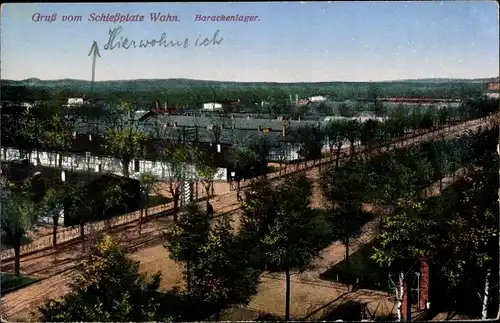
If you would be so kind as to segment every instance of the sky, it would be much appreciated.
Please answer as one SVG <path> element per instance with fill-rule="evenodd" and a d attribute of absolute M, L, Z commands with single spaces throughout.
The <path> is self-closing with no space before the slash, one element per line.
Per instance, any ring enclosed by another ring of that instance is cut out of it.
<path fill-rule="evenodd" d="M 375 81 L 422 78 L 471 78 L 496 77 L 499 73 L 499 32 L 498 5 L 496 1 L 470 1 L 394 2 L 302 2 L 194 3 L 32 4 L 3 4 L 1 8 L 1 78 L 17 80 L 36 78 L 45 80 L 66 78 L 90 80 L 92 76 L 92 57 L 88 55 L 94 40 L 97 44 L 101 57 L 96 58 L 95 81 L 112 80 L 184 78 L 222 81 L 269 82 Z M 143 21 L 117 22 L 88 21 L 102 14 L 143 15 Z M 113 42 L 114 47 L 122 36 L 136 42 L 137 48 L 104 48 L 110 39 L 109 31 L 119 27 L 123 28 Z M 187 41 L 189 46 L 171 47 L 151 46 L 140 48 L 140 41 L 160 40 L 164 32 L 168 41 Z M 259 16 L 253 21 L 194 21 L 197 16 Z M 151 22 L 151 13 L 177 16 L 177 22 Z M 56 17 L 55 21 L 35 21 L 37 14 Z M 61 21 L 68 15 L 81 16 L 81 22 Z M 195 46 L 196 38 L 212 40 L 207 46 Z M 215 44 L 212 39 L 218 30 L 216 40 L 221 43 Z"/>

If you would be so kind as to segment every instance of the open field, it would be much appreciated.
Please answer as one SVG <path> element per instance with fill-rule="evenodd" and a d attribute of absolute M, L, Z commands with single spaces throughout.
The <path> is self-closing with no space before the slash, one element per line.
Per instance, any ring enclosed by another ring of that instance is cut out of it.
<path fill-rule="evenodd" d="M 2 311 L 7 319 L 27 319 L 26 315 L 33 311 L 47 299 L 60 297 L 68 292 L 68 283 L 74 275 L 74 268 L 82 258 L 82 249 L 80 241 L 75 240 L 55 250 L 51 249 L 30 255 L 22 258 L 21 267 L 23 273 L 44 279 L 37 283 L 4 296 Z M 138 235 L 136 222 L 126 224 L 109 230 L 131 254 L 133 258 L 141 262 L 141 269 L 149 271 L 162 270 L 163 276 L 162 288 L 168 288 L 181 283 L 181 269 L 168 256 L 167 250 L 162 246 L 163 232 L 172 222 L 171 218 L 157 218 L 148 220 L 143 226 L 143 235 Z M 336 298 L 344 294 L 341 285 L 319 281 L 319 274 L 335 263 L 343 259 L 344 248 L 340 243 L 336 242 L 323 250 L 321 259 L 314 262 L 313 269 L 293 278 L 301 283 L 292 283 L 292 317 L 303 318 L 313 311 L 332 302 Z M 270 276 L 266 273 L 262 278 L 258 294 L 248 307 L 280 315 L 283 311 L 284 284 L 279 275 Z M 237 227 L 238 212 L 232 212 L 239 208 L 234 191 L 214 199 L 214 209 L 219 216 L 231 213 Z M 388 296 L 384 293 L 379 294 L 358 291 L 342 296 L 343 298 L 368 299 L 376 306 L 377 302 L 386 302 Z M 445 131 L 445 136 L 452 136 L 479 125 L 478 120 Z M 363 229 L 359 240 L 363 242 L 370 241 L 373 235 L 374 222 L 369 222 Z M 321 207 L 323 201 L 317 186 L 314 191 L 313 207 Z M 319 170 L 315 167 L 305 172 L 313 181 L 318 178 Z M 412 142 L 434 139 L 438 134 L 427 134 Z M 12 260 L 2 264 L 2 271 L 12 270 Z M 87 239 L 87 243 L 92 243 L 96 237 Z M 320 289 L 316 283 L 326 285 Z M 413 143 L 406 141 L 405 146 Z M 379 310 L 386 306 L 378 306 Z M 365 296 L 369 294 L 377 296 Z M 387 306 L 388 310 L 393 306 Z"/>

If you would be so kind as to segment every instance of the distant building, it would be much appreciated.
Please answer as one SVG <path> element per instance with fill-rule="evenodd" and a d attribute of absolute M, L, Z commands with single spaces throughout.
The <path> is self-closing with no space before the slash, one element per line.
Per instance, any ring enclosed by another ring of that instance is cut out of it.
<path fill-rule="evenodd" d="M 497 83 L 488 83 L 488 90 L 500 90 L 500 82 L 495 82 Z"/>
<path fill-rule="evenodd" d="M 323 96 L 314 96 L 312 97 L 311 97 L 308 99 L 312 102 L 323 102 L 327 99 Z"/>
<path fill-rule="evenodd" d="M 67 104 L 69 106 L 75 106 L 84 104 L 85 101 L 84 98 L 69 98 Z"/>
<path fill-rule="evenodd" d="M 305 106 L 309 104 L 311 102 L 310 99 L 299 99 L 301 100 L 297 100 L 296 105 L 299 106 Z"/>
<path fill-rule="evenodd" d="M 489 98 L 495 99 L 499 99 L 500 97 L 500 93 L 496 92 L 489 92 L 491 93 L 486 93 L 486 96 Z"/>
<path fill-rule="evenodd" d="M 17 103 L 12 101 L 2 101 L 0 105 L 1 108 L 32 108 L 33 106 L 34 105 L 26 102 L 21 102 Z"/>
<path fill-rule="evenodd" d="M 221 110 L 223 109 L 222 104 L 218 103 L 204 103 L 202 109 L 202 110 L 209 111 L 214 111 Z"/>

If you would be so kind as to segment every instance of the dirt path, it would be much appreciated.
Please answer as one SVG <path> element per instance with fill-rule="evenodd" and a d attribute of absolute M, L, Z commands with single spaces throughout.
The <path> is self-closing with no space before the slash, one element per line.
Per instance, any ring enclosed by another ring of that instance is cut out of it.
<path fill-rule="evenodd" d="M 68 283 L 74 272 L 73 268 L 77 265 L 84 255 L 80 241 L 75 241 L 69 244 L 61 246 L 58 250 L 49 250 L 23 257 L 21 264 L 21 270 L 24 274 L 31 275 L 46 279 L 27 287 L 9 294 L 2 298 L 3 304 L 3 311 L 7 320 L 18 319 L 27 319 L 30 312 L 36 310 L 38 306 L 43 305 L 44 299 L 61 297 L 68 292 Z M 141 269 L 146 270 L 161 270 L 164 274 L 162 287 L 171 287 L 179 282 L 180 268 L 172 264 L 165 249 L 161 246 L 163 232 L 172 222 L 171 218 L 150 219 L 143 226 L 143 234 L 138 236 L 137 223 L 130 224 L 110 230 L 110 233 L 117 237 L 121 244 L 131 253 L 133 258 L 141 261 Z M 315 284 L 319 274 L 334 263 L 343 259 L 344 247 L 336 242 L 322 252 L 323 259 L 314 261 L 315 270 L 299 277 L 297 281 L 309 280 L 308 284 Z M 235 220 L 235 227 L 238 222 L 238 212 L 232 212 L 240 208 L 236 198 L 236 192 L 232 192 L 214 199 L 212 203 L 216 214 L 230 216 Z M 466 126 L 460 125 L 447 131 L 448 135 L 454 135 L 468 128 L 478 126 L 478 122 L 472 122 Z M 370 239 L 374 230 L 373 223 L 369 222 L 362 230 L 361 240 Z M 283 288 L 283 282 L 277 283 L 273 280 L 268 280 L 264 277 L 260 288 L 264 291 L 272 289 L 273 284 L 280 284 Z M 267 292 L 260 292 L 252 302 L 270 304 L 275 303 L 265 296 Z M 313 206 L 318 207 L 323 204 L 320 192 L 316 188 L 313 200 Z M 316 179 L 319 174 L 318 167 L 306 171 L 307 176 L 312 179 Z M 2 271 L 10 271 L 13 264 L 9 261 L 2 264 Z M 301 292 L 294 304 L 303 299 Z M 308 293 L 315 293 L 315 287 L 311 287 Z M 316 301 L 324 304 L 327 299 L 318 300 Z M 427 140 L 433 137 L 426 133 Z M 295 318 L 303 314 L 296 313 Z M 409 141 L 406 145 L 414 144 Z M 315 302 L 312 297 L 311 304 Z M 417 138 L 414 142 L 420 142 Z"/>

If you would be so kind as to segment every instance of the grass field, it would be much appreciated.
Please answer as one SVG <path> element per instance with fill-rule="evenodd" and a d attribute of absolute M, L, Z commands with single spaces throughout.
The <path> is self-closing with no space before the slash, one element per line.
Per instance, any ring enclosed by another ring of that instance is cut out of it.
<path fill-rule="evenodd" d="M 381 268 L 374 260 L 370 258 L 373 252 L 373 243 L 369 243 L 360 247 L 360 248 L 349 257 L 349 264 L 348 266 L 344 260 L 332 267 L 320 276 L 323 279 L 331 281 L 336 281 L 348 284 L 355 284 L 358 278 L 357 288 L 391 292 L 388 281 L 388 277 L 389 271 L 385 268 Z"/>
<path fill-rule="evenodd" d="M 39 279 L 37 278 L 26 276 L 16 276 L 10 273 L 3 273 L 2 271 L 1 276 L 1 283 L 0 288 L 2 295 L 4 295 L 8 293 L 18 289 L 26 286 L 32 283 L 39 281 Z"/>

